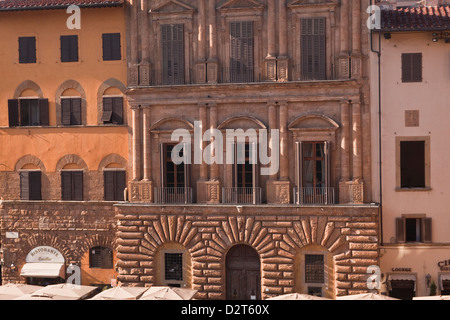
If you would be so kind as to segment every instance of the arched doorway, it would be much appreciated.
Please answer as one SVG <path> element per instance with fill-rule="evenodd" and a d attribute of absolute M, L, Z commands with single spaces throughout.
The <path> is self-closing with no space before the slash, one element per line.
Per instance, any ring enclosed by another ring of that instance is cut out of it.
<path fill-rule="evenodd" d="M 260 264 L 260 259 L 258 253 L 252 248 L 250 246 L 241 244 L 231 248 L 228 253 L 226 259 L 226 296 L 227 300 L 261 300 L 261 287 Z"/>

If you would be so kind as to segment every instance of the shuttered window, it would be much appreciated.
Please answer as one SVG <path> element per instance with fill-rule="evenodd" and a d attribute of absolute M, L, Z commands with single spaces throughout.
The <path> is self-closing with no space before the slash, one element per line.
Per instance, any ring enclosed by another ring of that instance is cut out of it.
<path fill-rule="evenodd" d="M 326 18 L 305 18 L 301 20 L 301 37 L 300 41 L 301 49 L 301 72 L 303 80 L 326 80 Z"/>
<path fill-rule="evenodd" d="M 184 34 L 184 24 L 167 24 L 165 25 L 161 25 L 162 51 L 162 80 L 163 84 L 171 85 L 184 84 Z"/>
<path fill-rule="evenodd" d="M 49 126 L 49 120 L 48 99 L 9 99 L 8 102 L 8 111 L 9 125 L 10 127 L 19 126 Z"/>
<path fill-rule="evenodd" d="M 89 267 L 92 268 L 113 269 L 113 251 L 111 248 L 99 246 L 98 247 L 94 247 L 90 249 L 89 254 Z"/>
<path fill-rule="evenodd" d="M 239 82 L 253 82 L 254 76 L 253 68 L 254 64 L 254 38 L 253 21 L 240 21 L 238 22 L 230 22 L 230 82 L 238 83 Z"/>
<path fill-rule="evenodd" d="M 74 62 L 78 61 L 78 36 L 76 35 L 72 35 L 68 36 L 61 36 L 60 39 L 61 62 Z"/>
<path fill-rule="evenodd" d="M 103 97 L 103 112 L 101 120 L 105 124 L 123 124 L 123 97 Z"/>
<path fill-rule="evenodd" d="M 432 242 L 432 229 L 431 218 L 405 218 L 396 218 L 395 222 L 396 224 L 396 237 L 398 243 L 413 242 Z"/>
<path fill-rule="evenodd" d="M 401 55 L 402 65 L 402 82 L 422 82 L 422 53 L 405 53 Z"/>
<path fill-rule="evenodd" d="M 61 123 L 64 125 L 82 125 L 81 98 L 61 98 Z"/>
<path fill-rule="evenodd" d="M 62 200 L 75 201 L 83 201 L 83 171 L 79 170 L 75 171 L 69 171 L 65 170 L 61 172 L 61 188 Z"/>
<path fill-rule="evenodd" d="M 19 37 L 19 63 L 36 63 L 36 38 L 34 37 Z"/>
<path fill-rule="evenodd" d="M 104 197 L 105 201 L 124 201 L 124 190 L 126 186 L 126 174 L 124 170 L 104 170 Z"/>
<path fill-rule="evenodd" d="M 20 200 L 42 200 L 41 193 L 41 171 L 22 171 L 18 174 L 20 174 Z"/>
<path fill-rule="evenodd" d="M 121 60 L 121 50 L 120 33 L 108 33 L 102 35 L 103 61 Z"/>

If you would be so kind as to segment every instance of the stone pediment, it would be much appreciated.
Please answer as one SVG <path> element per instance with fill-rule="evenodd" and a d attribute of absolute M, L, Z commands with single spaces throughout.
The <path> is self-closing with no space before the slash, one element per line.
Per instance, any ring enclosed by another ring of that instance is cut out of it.
<path fill-rule="evenodd" d="M 223 10 L 224 9 L 247 9 L 262 8 L 265 6 L 260 3 L 254 0 L 229 0 L 219 7 L 219 9 Z"/>
<path fill-rule="evenodd" d="M 302 6 L 312 6 L 312 5 L 316 6 L 331 5 L 333 6 L 337 4 L 337 0 L 292 0 L 288 5 L 289 7 Z"/>
<path fill-rule="evenodd" d="M 159 5 L 155 7 L 150 10 L 151 13 L 177 13 L 192 12 L 196 9 L 180 1 L 176 0 L 168 0 L 163 2 Z"/>
<path fill-rule="evenodd" d="M 290 130 L 318 131 L 335 131 L 339 128 L 339 124 L 335 121 L 329 117 L 321 114 L 310 113 L 312 114 L 307 114 L 299 117 L 293 121 L 288 126 Z"/>

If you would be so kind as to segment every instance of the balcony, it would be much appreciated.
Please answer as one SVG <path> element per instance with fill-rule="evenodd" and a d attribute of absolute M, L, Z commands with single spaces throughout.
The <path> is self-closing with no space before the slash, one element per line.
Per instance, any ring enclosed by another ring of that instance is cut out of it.
<path fill-rule="evenodd" d="M 317 204 L 322 205 L 331 205 L 335 204 L 335 195 L 334 188 L 330 187 L 304 187 L 300 188 L 294 188 L 294 204 L 307 205 Z"/>
<path fill-rule="evenodd" d="M 222 203 L 227 204 L 261 204 L 261 187 L 222 187 Z"/>
<path fill-rule="evenodd" d="M 155 203 L 164 204 L 188 204 L 193 202 L 192 189 L 191 187 L 155 187 L 154 190 L 154 195 Z"/>

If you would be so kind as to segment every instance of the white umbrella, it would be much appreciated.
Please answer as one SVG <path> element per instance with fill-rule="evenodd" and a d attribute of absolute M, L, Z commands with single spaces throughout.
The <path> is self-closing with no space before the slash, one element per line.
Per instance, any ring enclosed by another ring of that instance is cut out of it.
<path fill-rule="evenodd" d="M 148 287 L 126 287 L 118 286 L 103 291 L 89 300 L 135 300 L 139 298 L 144 292 L 148 290 Z"/>
<path fill-rule="evenodd" d="M 396 298 L 387 296 L 388 295 L 384 295 L 373 293 L 364 293 L 360 294 L 357 294 L 337 297 L 336 300 L 401 300 Z"/>
<path fill-rule="evenodd" d="M 37 286 L 25 284 L 19 284 L 9 283 L 4 285 L 0 286 L 0 300 L 9 300 L 28 294 L 32 293 L 42 288 L 42 286 Z"/>
<path fill-rule="evenodd" d="M 266 299 L 267 300 L 333 300 L 328 298 L 311 295 L 298 293 L 289 293 L 291 294 L 286 294 Z"/>
<path fill-rule="evenodd" d="M 190 289 L 173 287 L 159 286 L 153 286 L 144 293 L 138 300 L 191 300 L 198 290 Z"/>
<path fill-rule="evenodd" d="M 95 292 L 99 288 L 92 286 L 76 285 L 72 284 L 65 283 L 61 284 L 49 285 L 28 295 L 20 297 L 15 300 L 40 300 L 49 298 L 55 300 L 80 300 L 85 298 L 89 296 Z"/>
<path fill-rule="evenodd" d="M 437 296 L 427 296 L 417 297 L 413 297 L 413 300 L 450 300 L 450 296 L 448 295 L 441 295 Z"/>

